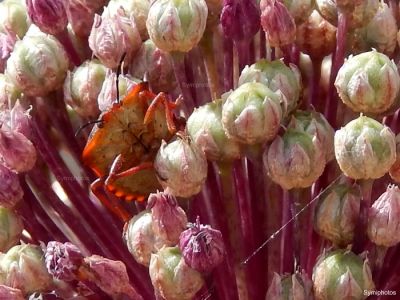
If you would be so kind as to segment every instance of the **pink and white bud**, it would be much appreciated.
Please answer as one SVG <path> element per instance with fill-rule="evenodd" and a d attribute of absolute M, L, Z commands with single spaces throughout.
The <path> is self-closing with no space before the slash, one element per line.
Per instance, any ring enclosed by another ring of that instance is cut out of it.
<path fill-rule="evenodd" d="M 32 128 L 30 112 L 31 108 L 27 110 L 24 109 L 21 105 L 19 101 L 17 101 L 12 109 L 11 108 L 10 115 L 10 119 L 9 124 L 7 124 L 8 127 L 12 129 L 12 130 L 21 134 L 25 136 L 26 138 L 31 139 L 32 133 Z"/>
<path fill-rule="evenodd" d="M 24 298 L 22 293 L 21 290 L 12 288 L 4 285 L 0 285 L 0 299 L 15 300 L 22 300 L 26 299 Z"/>
<path fill-rule="evenodd" d="M 76 35 L 83 38 L 87 38 L 90 34 L 93 23 L 94 22 L 95 10 L 92 9 L 84 3 L 86 1 L 78 0 L 69 0 L 66 4 L 66 11 L 68 20 L 73 30 Z"/>
<path fill-rule="evenodd" d="M 17 36 L 13 32 L 6 30 L 4 33 L 0 31 L 0 72 L 3 73 L 5 69 L 6 65 L 6 63 L 12 52 L 15 44 L 17 40 Z"/>
<path fill-rule="evenodd" d="M 44 33 L 55 35 L 62 32 L 66 28 L 68 21 L 66 11 L 64 4 L 65 0 L 26 0 L 28 12 L 29 17 L 34 24 L 39 27 L 41 31 L 46 32 Z"/>
<path fill-rule="evenodd" d="M 6 167 L 0 164 L 0 205 L 7 208 L 13 208 L 22 198 L 24 193 L 20 185 L 19 179 L 17 174 L 13 172 Z"/>
<path fill-rule="evenodd" d="M 396 183 L 400 183 L 400 134 L 399 134 L 395 136 L 396 150 L 396 159 L 393 165 L 390 167 L 389 174 L 393 181 L 394 180 Z"/>
<path fill-rule="evenodd" d="M 27 8 L 24 0 L 9 0 L 0 2 L 0 32 L 6 33 L 6 31 L 10 31 L 17 35 L 21 39 L 23 38 L 29 27 L 31 23 L 30 19 L 27 12 Z"/>
<path fill-rule="evenodd" d="M 24 228 L 22 220 L 20 216 L 14 212 L 14 210 L 3 207 L 0 207 L 0 251 L 4 253 L 8 251 L 12 247 L 19 243 Z"/>
<path fill-rule="evenodd" d="M 21 93 L 18 89 L 5 74 L 0 74 L 0 111 L 4 111 L 10 109 L 17 100 L 17 99 L 21 98 Z"/>

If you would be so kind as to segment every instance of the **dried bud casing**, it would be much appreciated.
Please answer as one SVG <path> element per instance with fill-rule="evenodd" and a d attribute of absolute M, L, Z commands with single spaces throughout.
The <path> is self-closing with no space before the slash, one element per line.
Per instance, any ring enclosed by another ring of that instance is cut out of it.
<path fill-rule="evenodd" d="M 385 193 L 382 194 L 373 204 L 369 211 L 368 228 L 368 233 L 369 239 L 379 246 L 391 247 L 400 242 L 400 190 L 397 186 L 389 185 Z"/>
<path fill-rule="evenodd" d="M 16 214 L 13 210 L 2 207 L 0 207 L 0 251 L 4 253 L 8 251 L 8 250 L 19 242 L 22 234 L 23 229 L 24 229 L 22 220 L 20 216 Z"/>
<path fill-rule="evenodd" d="M 164 140 L 157 154 L 154 165 L 156 170 L 157 176 L 163 188 L 168 190 L 174 196 L 186 198 L 199 193 L 207 177 L 207 161 L 204 153 L 197 145 L 193 143 L 187 138 L 182 139 L 180 138 L 168 144 Z"/>
<path fill-rule="evenodd" d="M 208 12 L 207 6 L 205 0 L 156 0 L 151 3 L 146 25 L 149 35 L 151 39 L 158 48 L 167 52 L 187 52 L 197 45 L 203 35 L 205 30 Z"/>
<path fill-rule="evenodd" d="M 11 208 L 15 206 L 17 202 L 21 200 L 23 196 L 23 191 L 20 185 L 18 175 L 11 171 L 6 167 L 0 164 L 0 205 L 7 208 Z"/>
<path fill-rule="evenodd" d="M 395 101 L 400 89 L 400 76 L 398 72 L 396 64 L 383 54 L 374 50 L 372 51 L 349 57 L 342 66 L 339 71 L 335 81 L 335 86 L 342 101 L 354 111 L 359 112 L 376 114 L 384 112 L 392 106 Z"/>
<path fill-rule="evenodd" d="M 396 150 L 395 137 L 391 130 L 373 119 L 363 116 L 360 117 L 350 122 L 335 133 L 334 143 L 336 159 L 343 173 L 347 176 L 354 179 L 374 179 L 382 177 L 388 171 L 395 161 L 396 157 Z"/>
<path fill-rule="evenodd" d="M 61 32 L 66 28 L 68 21 L 66 11 L 63 0 L 26 0 L 28 12 L 30 18 L 35 25 L 39 27 L 41 31 L 46 32 L 44 33 L 55 35 Z"/>
<path fill-rule="evenodd" d="M 288 129 L 282 137 L 277 136 L 270 146 L 266 150 L 263 155 L 263 162 L 268 174 L 272 180 L 286 189 L 299 188 L 303 188 L 311 186 L 318 178 L 322 173 L 325 167 L 325 155 L 322 149 L 322 145 L 318 139 L 305 132 L 293 129 Z"/>

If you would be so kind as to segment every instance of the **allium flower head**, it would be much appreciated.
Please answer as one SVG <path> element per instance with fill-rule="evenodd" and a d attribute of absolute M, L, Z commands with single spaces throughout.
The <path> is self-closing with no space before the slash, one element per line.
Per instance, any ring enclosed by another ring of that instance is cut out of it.
<path fill-rule="evenodd" d="M 15 206 L 17 202 L 21 200 L 23 196 L 23 191 L 20 185 L 18 175 L 10 170 L 6 167 L 0 163 L 0 205 L 7 208 L 11 208 Z"/>
<path fill-rule="evenodd" d="M 0 3 L 0 31 L 3 32 L 10 31 L 14 33 L 21 39 L 23 38 L 29 27 L 31 22 L 28 16 L 27 9 L 25 4 L 25 0 L 7 0 Z"/>
<path fill-rule="evenodd" d="M 224 260 L 225 256 L 225 248 L 221 232 L 218 230 L 212 228 L 208 225 L 201 225 L 198 218 L 195 224 L 190 224 L 188 229 L 187 229 L 180 234 L 179 247 L 182 253 L 183 258 L 188 266 L 202 273 L 206 273 L 210 272 Z"/>
<path fill-rule="evenodd" d="M 373 204 L 369 211 L 368 228 L 368 235 L 371 241 L 380 246 L 391 247 L 400 242 L 400 222 L 399 218 L 400 212 L 400 190 L 397 186 L 389 185 L 387 189 Z"/>
<path fill-rule="evenodd" d="M 281 276 L 276 273 L 274 273 L 271 284 L 269 286 L 265 300 L 284 300 L 288 299 L 303 300 L 313 300 L 312 289 L 312 283 L 306 274 L 297 272 L 294 274 Z"/>
<path fill-rule="evenodd" d="M 334 142 L 336 159 L 342 171 L 345 175 L 354 179 L 374 179 L 382 177 L 388 171 L 395 161 L 396 157 L 396 150 L 395 137 L 391 130 L 373 119 L 365 116 L 362 116 L 350 122 L 344 127 L 336 132 Z"/>
<path fill-rule="evenodd" d="M 183 52 L 187 52 L 197 45 L 201 38 L 204 32 L 206 24 L 208 12 L 207 6 L 204 0 L 155 0 L 151 5 L 146 25 L 150 38 L 159 49 L 169 52 L 176 51 Z"/>
<path fill-rule="evenodd" d="M 23 229 L 23 223 L 21 217 L 11 209 L 6 208 L 4 207 L 0 207 L 0 251 L 4 253 L 4 252 L 8 251 L 11 247 L 16 245 L 20 240 L 22 233 Z"/>

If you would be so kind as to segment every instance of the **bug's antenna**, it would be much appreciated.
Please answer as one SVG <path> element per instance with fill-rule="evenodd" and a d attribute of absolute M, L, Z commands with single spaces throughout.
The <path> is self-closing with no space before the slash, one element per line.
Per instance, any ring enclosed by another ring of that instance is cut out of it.
<path fill-rule="evenodd" d="M 122 56 L 117 69 L 116 76 L 116 102 L 118 103 L 120 102 L 119 97 L 120 99 L 119 90 L 119 76 L 121 73 L 123 66 L 123 62 L 126 56 L 126 54 L 125 52 Z"/>
<path fill-rule="evenodd" d="M 75 137 L 77 137 L 82 131 L 82 130 L 90 125 L 100 123 L 104 121 L 100 119 L 101 120 L 96 120 L 87 122 L 87 123 L 80 126 L 75 133 Z"/>

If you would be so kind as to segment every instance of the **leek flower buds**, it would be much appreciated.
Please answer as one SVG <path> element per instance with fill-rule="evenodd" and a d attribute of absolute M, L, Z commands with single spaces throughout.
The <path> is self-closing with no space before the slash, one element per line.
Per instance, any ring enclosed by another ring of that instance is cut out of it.
<path fill-rule="evenodd" d="M 180 236 L 179 247 L 182 253 L 182 255 L 187 265 L 196 270 L 202 273 L 206 273 L 210 272 L 224 260 L 225 254 L 225 248 L 221 232 L 212 228 L 208 225 L 201 225 L 198 217 L 196 224 L 190 224 L 188 229 L 182 232 Z"/>
<path fill-rule="evenodd" d="M 282 60 L 269 61 L 264 59 L 261 59 L 251 66 L 247 66 L 243 69 L 239 78 L 239 86 L 247 82 L 260 82 L 267 86 L 271 91 L 275 92 L 280 91 L 284 97 L 283 110 L 287 115 L 296 109 L 298 103 L 301 90 L 301 76 L 297 67 L 292 64 L 286 66 Z"/>
<path fill-rule="evenodd" d="M 396 150 L 395 137 L 391 130 L 373 119 L 361 115 L 360 117 L 350 122 L 340 130 L 336 131 L 334 141 L 336 159 L 343 173 L 347 176 L 354 179 L 374 179 L 382 177 L 388 171 L 395 161 L 396 157 Z"/>
<path fill-rule="evenodd" d="M 318 234 L 340 247 L 345 246 L 353 242 L 354 232 L 359 217 L 360 205 L 360 194 L 358 189 L 345 184 L 340 183 L 333 186 L 320 197 L 316 208 L 314 218 L 314 227 Z"/>
<path fill-rule="evenodd" d="M 23 224 L 22 220 L 19 215 L 16 214 L 13 210 L 2 207 L 0 207 L 0 252 L 7 252 L 10 248 L 18 243 L 22 235 L 23 228 Z"/>
<path fill-rule="evenodd" d="M 201 188 L 207 177 L 207 161 L 204 153 L 196 144 L 191 142 L 187 137 L 183 139 L 178 139 L 168 144 L 164 141 L 163 141 L 156 157 L 154 165 L 156 170 L 157 176 L 163 188 L 168 190 L 174 196 L 187 198 L 200 192 Z"/>
<path fill-rule="evenodd" d="M 205 153 L 208 159 L 214 161 L 231 161 L 240 157 L 240 147 L 238 143 L 226 135 L 222 125 L 222 100 L 220 99 L 201 106 L 193 111 L 187 122 L 187 130 L 192 139 Z"/>
<path fill-rule="evenodd" d="M 204 0 L 156 0 L 151 4 L 146 25 L 150 38 L 159 49 L 168 52 L 188 52 L 198 44 L 205 30 L 208 12 L 207 6 Z"/>
<path fill-rule="evenodd" d="M 21 39 L 23 38 L 28 29 L 30 25 L 30 20 L 28 16 L 27 9 L 26 5 L 24 0 L 7 0 L 0 2 L 0 32 L 10 31 L 14 33 Z"/>
<path fill-rule="evenodd" d="M 400 222 L 399 218 L 400 212 L 400 190 L 397 186 L 389 185 L 387 189 L 373 204 L 369 211 L 368 228 L 368 235 L 371 241 L 380 246 L 391 247 L 400 242 Z"/>
<path fill-rule="evenodd" d="M 161 239 L 164 245 L 169 246 L 175 246 L 179 241 L 179 237 L 182 231 L 186 228 L 187 220 L 187 216 L 183 209 L 179 206 L 175 197 L 165 192 L 157 192 L 159 193 L 149 195 L 147 209 L 151 209 L 153 231 L 157 238 Z"/>
<path fill-rule="evenodd" d="M 151 258 L 149 270 L 151 280 L 155 290 L 157 292 L 164 298 L 170 300 L 189 300 L 193 298 L 196 293 L 200 290 L 204 283 L 203 279 L 200 273 L 189 267 L 185 262 L 178 248 L 176 247 L 164 247 L 157 252 L 158 253 L 152 255 Z"/>
<path fill-rule="evenodd" d="M 10 287 L 20 289 L 24 294 L 24 295 L 36 292 L 46 291 L 52 283 L 52 279 L 46 269 L 43 252 L 41 250 L 39 246 L 28 244 L 13 246 L 2 258 L 0 262 L 0 282 Z"/>
<path fill-rule="evenodd" d="M 243 84 L 230 94 L 223 105 L 222 110 L 222 123 L 225 131 L 228 136 L 242 143 L 251 144 L 260 143 L 264 143 L 273 139 L 279 130 L 282 117 L 282 110 L 280 104 L 282 97 L 282 93 L 274 93 L 266 86 L 260 83 L 253 82 Z"/>
<path fill-rule="evenodd" d="M 15 206 L 17 202 L 21 200 L 23 196 L 23 191 L 20 185 L 18 175 L 11 171 L 6 167 L 0 164 L 0 205 L 7 208 L 11 208 Z"/>
<path fill-rule="evenodd" d="M 128 18 L 124 13 L 122 9 L 118 10 L 117 13 L 113 14 L 106 8 L 101 16 L 96 14 L 91 32 L 89 36 L 89 46 L 93 53 L 105 66 L 112 69 L 117 68 L 124 54 L 129 58 L 141 47 L 141 38 L 133 18 Z"/>
<path fill-rule="evenodd" d="M 364 293 L 365 290 L 374 290 L 374 285 L 372 278 L 371 271 L 367 260 L 363 261 L 360 257 L 349 251 L 338 250 L 329 253 L 320 258 L 315 267 L 313 272 L 314 292 L 315 298 L 318 300 L 325 300 L 348 299 L 361 300 L 367 297 Z"/>
<path fill-rule="evenodd" d="M 271 179 L 285 189 L 300 188 L 310 187 L 318 178 L 322 173 L 325 167 L 325 154 L 322 149 L 322 145 L 316 136 L 314 137 L 307 133 L 294 129 L 288 129 L 282 137 L 278 136 L 266 150 L 263 155 L 263 163 Z"/>
<path fill-rule="evenodd" d="M 266 297 L 266 300 L 290 299 L 303 300 L 313 300 L 312 291 L 312 283 L 310 279 L 303 273 L 296 273 L 295 274 L 282 276 L 282 277 L 275 272 L 271 284 L 268 289 Z"/>
<path fill-rule="evenodd" d="M 339 95 L 343 102 L 355 112 L 371 113 L 375 114 L 383 112 L 390 108 L 395 101 L 400 89 L 400 76 L 398 72 L 396 64 L 383 54 L 374 50 L 372 51 L 349 57 L 340 69 L 336 78 L 335 85 Z"/>
<path fill-rule="evenodd" d="M 25 94 L 29 96 L 44 96 L 50 92 L 55 90 L 63 84 L 68 68 L 69 60 L 62 46 L 56 39 L 51 36 L 42 34 L 31 36 L 26 36 L 23 40 L 19 41 L 15 44 L 15 48 L 7 62 L 6 73 L 14 84 Z"/>
<path fill-rule="evenodd" d="M 80 116 L 91 118 L 96 118 L 99 113 L 99 110 L 97 100 L 104 82 L 106 73 L 106 68 L 96 60 L 92 60 L 90 61 L 86 61 L 80 66 L 74 69 L 72 73 L 68 71 L 67 77 L 64 83 L 64 95 L 66 103 L 70 105 Z"/>

